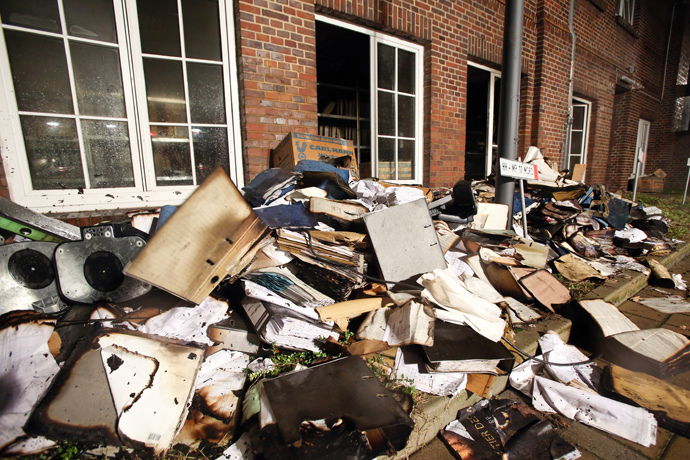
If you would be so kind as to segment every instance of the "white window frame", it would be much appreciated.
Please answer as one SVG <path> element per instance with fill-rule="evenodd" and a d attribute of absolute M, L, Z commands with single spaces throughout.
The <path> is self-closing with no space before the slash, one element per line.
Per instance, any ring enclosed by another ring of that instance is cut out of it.
<path fill-rule="evenodd" d="M 0 149 L 11 200 L 39 212 L 72 212 L 108 210 L 122 208 L 135 208 L 158 207 L 166 204 L 179 205 L 196 189 L 196 185 L 172 186 L 156 186 L 143 71 L 143 61 L 138 31 L 136 0 L 113 0 L 118 41 L 113 47 L 117 47 L 119 51 L 132 158 L 135 186 L 127 188 L 109 188 L 53 190 L 32 190 L 28 159 L 24 144 L 4 33 L 0 30 L 0 133 Z M 219 0 L 219 13 L 228 142 L 230 177 L 239 188 L 243 186 L 243 169 L 239 109 L 233 10 L 233 2 L 229 0 Z M 4 24 L 4 28 L 22 31 L 28 29 Z M 90 42 L 89 40 L 70 36 L 70 41 Z M 48 115 L 66 118 L 74 118 L 79 115 L 68 116 L 52 113 Z M 83 146 L 80 141 L 83 167 L 86 167 Z M 54 36 L 58 35 L 30 29 L 30 32 Z M 70 78 L 72 65 L 67 54 Z M 59 9 L 62 13 L 62 0 L 58 0 Z M 197 170 L 192 162 L 192 175 Z M 62 31 L 67 30 L 62 23 Z"/>
<path fill-rule="evenodd" d="M 406 138 L 403 139 L 415 141 L 413 178 L 408 180 L 398 179 L 384 179 L 388 181 L 403 184 L 418 184 L 422 182 L 423 176 L 423 122 L 424 90 L 424 47 L 395 37 L 329 17 L 317 14 L 315 20 L 361 33 L 370 37 L 370 101 L 371 137 L 370 141 L 371 149 L 372 175 L 378 176 L 378 137 L 390 138 L 392 136 L 379 136 L 378 131 L 378 110 L 377 83 L 378 79 L 377 52 L 377 45 L 380 43 L 408 51 L 414 54 L 417 72 L 415 76 L 415 116 L 414 139 Z M 397 162 L 397 148 L 396 150 L 396 164 Z M 393 136 L 397 139 L 403 138 Z"/>
<path fill-rule="evenodd" d="M 616 9 L 616 16 L 620 18 L 624 21 L 631 25 L 633 25 L 634 16 L 635 0 L 617 0 Z"/>
<path fill-rule="evenodd" d="M 468 60 L 467 65 L 489 72 L 489 85 L 487 97 L 487 126 L 486 149 L 485 174 L 485 179 L 491 175 L 494 164 L 493 151 L 494 148 L 498 148 L 498 143 L 493 143 L 494 127 L 494 117 L 498 117 L 498 113 L 495 113 L 494 108 L 495 100 L 496 96 L 495 91 L 495 84 L 497 79 L 501 80 L 501 72 L 495 69 L 469 61 Z"/>
<path fill-rule="evenodd" d="M 573 106 L 581 106 L 585 107 L 585 112 L 582 133 L 583 131 L 581 150 L 581 164 L 587 164 L 587 150 L 590 127 L 591 111 L 591 102 L 583 99 L 573 98 L 572 103 Z M 572 168 L 571 159 L 573 155 L 571 155 L 572 149 L 572 135 L 573 131 L 579 131 L 571 127 L 569 135 L 571 137 L 568 144 L 570 150 L 567 153 L 567 163 L 566 168 L 570 169 Z"/>

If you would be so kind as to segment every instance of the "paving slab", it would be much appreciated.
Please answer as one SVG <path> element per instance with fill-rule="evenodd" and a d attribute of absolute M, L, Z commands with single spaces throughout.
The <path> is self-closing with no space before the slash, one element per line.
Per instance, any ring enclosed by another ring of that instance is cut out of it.
<path fill-rule="evenodd" d="M 564 427 L 558 429 L 563 438 L 577 447 L 582 453 L 581 460 L 609 460 L 613 459 L 630 460 L 684 460 L 690 458 L 690 440 L 661 428 L 658 433 L 657 444 L 646 448 L 635 443 L 582 424 L 564 420 Z M 685 325 L 689 326 L 690 315 L 679 316 L 668 322 L 672 315 L 663 314 L 628 299 L 648 286 L 648 275 L 633 271 L 624 271 L 586 295 L 585 299 L 594 299 L 601 298 L 617 306 L 641 328 L 659 327 L 666 323 L 665 327 L 677 329 Z M 449 460 L 454 458 L 444 443 L 436 435 L 440 429 L 452 420 L 459 409 L 473 404 L 481 399 L 475 395 L 476 400 L 470 403 L 469 399 L 464 399 L 454 413 L 450 410 L 437 410 L 434 416 L 424 418 L 424 425 L 409 443 L 407 448 L 394 457 L 395 459 L 428 460 Z M 565 322 L 556 317 L 554 323 L 545 322 L 540 326 L 518 331 L 516 335 L 516 343 L 524 350 L 536 354 L 538 337 L 547 330 L 555 328 L 559 335 L 567 333 L 563 337 L 567 343 L 570 330 L 570 321 L 564 318 Z M 682 246 L 667 256 L 657 258 L 665 267 L 672 267 L 681 262 L 686 262 L 690 255 L 690 243 Z M 684 388 L 690 386 L 690 371 L 668 380 Z M 518 393 L 508 389 L 496 397 L 523 397 Z M 424 413 L 433 406 L 421 408 Z"/>
<path fill-rule="evenodd" d="M 652 320 L 664 322 L 668 319 L 670 315 L 665 313 L 660 312 L 649 307 L 645 305 L 639 303 L 632 300 L 628 300 L 619 306 L 619 310 L 625 314 L 630 314 L 646 318 Z"/>
<path fill-rule="evenodd" d="M 676 435 L 671 441 L 668 446 L 666 450 L 661 457 L 661 460 L 687 460 L 690 456 L 690 439 L 680 436 Z"/>

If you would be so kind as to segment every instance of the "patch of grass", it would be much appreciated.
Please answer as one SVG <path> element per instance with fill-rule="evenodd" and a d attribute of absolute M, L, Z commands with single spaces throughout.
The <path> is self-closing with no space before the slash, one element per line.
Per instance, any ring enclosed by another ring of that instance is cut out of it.
<path fill-rule="evenodd" d="M 384 370 L 386 366 L 382 355 L 377 354 L 372 358 L 366 359 L 366 364 L 372 371 L 377 378 L 382 381 L 382 382 L 386 388 L 399 391 L 406 393 L 412 397 L 413 404 L 417 404 L 418 396 L 422 393 L 414 387 L 414 380 L 411 379 L 404 376 L 399 377 L 391 372 L 390 374 Z"/>
<path fill-rule="evenodd" d="M 573 300 L 578 300 L 582 298 L 587 294 L 603 283 L 603 281 L 593 280 L 585 280 L 577 282 L 570 281 L 564 277 L 560 274 L 555 274 L 555 277 L 565 286 L 569 289 L 571 296 Z"/>
<path fill-rule="evenodd" d="M 284 372 L 292 370 L 299 364 L 306 366 L 310 366 L 315 360 L 328 358 L 330 356 L 323 352 L 311 352 L 307 351 L 299 352 L 293 352 L 281 350 L 274 345 L 271 347 L 271 359 L 275 365 L 273 369 L 262 371 L 249 373 L 249 379 L 252 381 L 262 378 L 269 377 L 274 377 Z"/>
<path fill-rule="evenodd" d="M 690 241 L 690 198 L 686 200 L 685 204 L 682 203 L 684 190 L 675 190 L 671 189 L 662 193 L 638 193 L 635 200 L 644 206 L 655 206 L 659 208 L 663 211 L 663 215 L 668 218 L 671 222 L 667 236 L 669 238 Z M 632 193 L 628 192 L 626 198 L 632 199 Z"/>

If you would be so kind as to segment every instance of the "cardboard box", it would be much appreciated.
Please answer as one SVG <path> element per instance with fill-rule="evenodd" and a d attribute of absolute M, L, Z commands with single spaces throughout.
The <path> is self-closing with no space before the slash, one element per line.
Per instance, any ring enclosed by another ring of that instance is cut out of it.
<path fill-rule="evenodd" d="M 507 374 L 503 375 L 481 374 L 468 373 L 466 388 L 469 391 L 485 398 L 490 398 L 504 391 L 507 386 L 509 375 Z"/>
<path fill-rule="evenodd" d="M 300 160 L 313 160 L 320 161 L 348 169 L 354 177 L 359 178 L 357 163 L 352 141 L 322 136 L 291 132 L 283 140 L 273 151 L 271 157 L 271 166 L 292 170 Z"/>
<path fill-rule="evenodd" d="M 665 178 L 667 175 L 663 170 L 657 169 L 653 174 L 640 177 L 638 180 L 638 192 L 653 192 L 663 192 L 665 185 Z"/>

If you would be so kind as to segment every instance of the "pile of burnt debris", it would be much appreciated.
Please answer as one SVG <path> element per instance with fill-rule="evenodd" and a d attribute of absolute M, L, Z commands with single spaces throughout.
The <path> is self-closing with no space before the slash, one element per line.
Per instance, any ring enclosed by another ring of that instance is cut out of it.
<path fill-rule="evenodd" d="M 664 378 L 690 369 L 688 339 L 667 329 L 640 330 L 611 304 L 599 299 L 574 301 L 564 283 L 604 280 L 625 269 L 653 273 L 674 285 L 682 282 L 645 257 L 673 251 L 678 243 L 665 238 L 669 223 L 658 208 L 643 207 L 604 188 L 562 178 L 534 151 L 530 162 L 539 172 L 539 180 L 527 181 L 524 202 L 517 193 L 512 217 L 508 205 L 495 203 L 491 182 L 460 182 L 441 190 L 355 178 L 354 171 L 321 161 L 302 160 L 292 169 L 272 168 L 260 173 L 241 193 L 219 168 L 180 206 L 132 214 L 130 220 L 79 228 L 33 212 L 4 199 L 1 204 L 5 244 L 0 247 L 0 448 L 4 457 L 48 450 L 61 440 L 102 446 L 89 452 L 102 457 L 110 446 L 162 455 L 177 446 L 217 445 L 222 458 L 306 458 L 367 459 L 404 449 L 414 428 L 409 391 L 452 398 L 466 390 L 482 395 L 493 379 L 504 378 L 532 399 L 533 409 L 512 402 L 483 400 L 479 406 L 462 411 L 441 433 L 458 453 L 477 441 L 493 452 L 505 452 L 508 427 L 497 418 L 513 412 L 510 436 L 526 433 L 512 448 L 535 449 L 535 438 L 544 441 L 545 452 L 577 458 L 577 450 L 561 440 L 536 413 L 558 413 L 647 446 L 655 442 L 658 422 L 688 433 L 688 412 L 673 408 L 674 401 L 688 402 L 686 393 L 645 406 L 642 384 L 674 394 L 684 391 L 664 382 Z M 515 344 L 515 332 L 565 309 L 592 324 L 591 337 L 607 360 L 618 365 L 605 369 L 553 332 L 540 338 L 541 355 L 529 356 Z"/>

